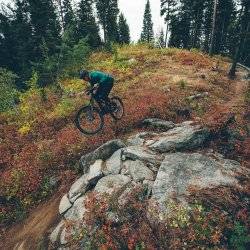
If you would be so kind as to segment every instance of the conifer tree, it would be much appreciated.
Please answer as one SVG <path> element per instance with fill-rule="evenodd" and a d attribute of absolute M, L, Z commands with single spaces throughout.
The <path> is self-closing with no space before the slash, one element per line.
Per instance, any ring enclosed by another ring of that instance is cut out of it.
<path fill-rule="evenodd" d="M 77 12 L 78 18 L 78 37 L 79 39 L 86 38 L 89 45 L 93 48 L 99 47 L 101 43 L 101 39 L 99 33 L 99 28 L 97 24 L 93 13 L 93 9 L 92 4 L 93 6 L 93 0 L 81 0 L 79 4 Z"/>
<path fill-rule="evenodd" d="M 204 5 L 205 1 L 203 0 L 195 0 L 190 3 L 191 5 L 190 11 L 191 23 L 190 28 L 191 38 L 189 47 L 196 48 L 201 48 L 202 44 L 202 28 L 204 16 Z"/>
<path fill-rule="evenodd" d="M 247 52 L 247 48 L 244 48 L 245 43 L 248 38 L 249 41 L 249 36 L 248 32 L 250 24 L 250 5 L 249 1 L 245 0 L 241 0 L 241 9 L 239 15 L 239 24 L 238 41 L 234 57 L 232 65 L 229 72 L 229 76 L 230 78 L 234 78 L 235 77 L 236 67 L 242 55 L 243 54 Z M 246 56 L 249 57 L 249 54 Z M 248 46 L 248 50 L 249 52 L 249 48 Z M 247 65 L 249 66 L 248 62 Z"/>
<path fill-rule="evenodd" d="M 149 0 L 147 0 L 145 8 L 143 23 L 143 26 L 140 40 L 141 42 L 145 42 L 149 43 L 153 42 L 154 38 L 153 26 L 151 10 L 150 4 Z"/>
<path fill-rule="evenodd" d="M 14 46 L 14 42 L 12 38 L 12 34 L 11 23 L 10 19 L 7 13 L 3 10 L 1 10 L 0 15 L 0 61 L 0 67 L 5 68 L 11 69 L 14 62 L 13 61 L 12 55 L 13 55 L 11 51 L 12 46 Z"/>
<path fill-rule="evenodd" d="M 117 0 L 95 0 L 96 4 L 97 12 L 100 24 L 101 24 L 104 32 L 104 42 L 106 43 L 115 42 L 119 42 L 119 36 L 117 20 L 118 14 L 119 12 Z"/>
<path fill-rule="evenodd" d="M 160 48 L 164 48 L 165 46 L 165 38 L 163 29 L 161 29 L 158 35 L 156 42 L 156 46 Z"/>
<path fill-rule="evenodd" d="M 207 52 L 209 52 L 210 44 L 211 44 L 211 40 L 212 22 L 213 14 L 214 10 L 213 6 L 214 2 L 214 0 L 206 0 L 204 3 L 204 12 L 203 29 L 203 33 L 204 37 L 203 44 L 203 49 Z"/>
<path fill-rule="evenodd" d="M 216 54 L 220 53 L 225 54 L 229 53 L 228 52 L 229 48 L 228 49 L 230 39 L 233 38 L 229 35 L 232 24 L 233 24 L 236 17 L 236 8 L 234 0 L 220 0 L 219 2 L 218 0 L 218 5 L 216 23 L 215 35 L 214 52 Z"/>
<path fill-rule="evenodd" d="M 32 52 L 34 45 L 32 34 L 32 28 L 29 20 L 28 5 L 26 0 L 15 0 L 15 5 L 13 11 L 13 19 L 11 23 L 12 34 L 13 32 L 12 38 L 15 42 L 12 48 L 13 59 L 14 63 L 12 69 L 13 71 L 23 78 L 28 77 L 31 71 L 30 68 L 30 62 L 33 58 L 33 54 Z"/>
<path fill-rule="evenodd" d="M 72 7 L 72 1 L 70 0 L 63 0 L 62 5 L 63 15 L 64 19 L 63 17 L 64 24 L 63 22 L 64 28 L 65 29 L 69 28 L 67 27 L 71 27 L 75 25 L 76 25 L 75 15 Z"/>
<path fill-rule="evenodd" d="M 57 52 L 59 47 L 61 43 L 60 32 L 60 24 L 56 13 L 54 4 L 53 4 L 52 0 L 27 0 L 29 4 L 29 8 L 31 23 L 33 31 L 33 36 L 35 43 L 34 50 L 36 54 L 36 58 L 42 58 L 45 51 L 50 55 L 51 55 Z"/>
<path fill-rule="evenodd" d="M 3 10 L 0 16 L 0 35 L 0 52 L 1 56 L 0 63 L 0 67 L 4 67 L 18 74 L 20 76 L 16 82 L 18 88 L 20 89 L 26 86 L 23 83 L 26 78 L 30 76 L 31 68 L 30 61 L 34 58 L 33 51 L 34 43 L 32 33 L 32 28 L 29 20 L 28 5 L 26 0 L 14 0 L 14 6 L 10 8 L 4 13 Z"/>
<path fill-rule="evenodd" d="M 119 17 L 118 28 L 119 26 L 119 42 L 123 44 L 129 44 L 130 42 L 130 32 L 129 27 L 125 18 L 123 14 L 121 13 Z"/>
<path fill-rule="evenodd" d="M 170 22 L 172 19 L 174 15 L 176 10 L 177 0 L 161 0 L 161 13 L 160 11 L 161 16 L 164 16 L 164 20 L 166 24 L 166 28 L 165 43 L 165 47 L 167 47 L 168 37 L 169 30 L 170 26 Z"/>

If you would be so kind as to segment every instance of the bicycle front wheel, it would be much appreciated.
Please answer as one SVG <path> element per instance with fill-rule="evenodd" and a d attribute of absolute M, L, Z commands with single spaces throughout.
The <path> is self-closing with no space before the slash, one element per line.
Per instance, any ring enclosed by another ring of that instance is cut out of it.
<path fill-rule="evenodd" d="M 84 107 L 79 110 L 76 116 L 75 123 L 77 128 L 83 133 L 87 135 L 93 135 L 99 132 L 103 128 L 104 124 L 104 120 L 103 116 L 99 111 L 97 108 L 89 106 L 85 107 Z"/>

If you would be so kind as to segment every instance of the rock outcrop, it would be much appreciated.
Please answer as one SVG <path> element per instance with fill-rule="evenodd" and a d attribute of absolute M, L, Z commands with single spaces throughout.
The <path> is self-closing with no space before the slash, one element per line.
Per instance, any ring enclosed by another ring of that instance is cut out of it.
<path fill-rule="evenodd" d="M 99 196 L 106 194 L 118 193 L 118 203 L 122 204 L 133 187 L 143 185 L 147 187 L 150 200 L 152 204 L 157 204 L 160 213 L 165 213 L 167 209 L 166 204 L 174 199 L 184 204 L 188 204 L 184 197 L 189 194 L 189 188 L 194 186 L 198 189 L 225 186 L 234 186 L 239 185 L 238 181 L 236 177 L 238 171 L 243 171 L 241 165 L 237 162 L 223 158 L 223 156 L 215 153 L 205 153 L 190 151 L 199 148 L 203 148 L 206 142 L 209 138 L 209 131 L 197 125 L 192 125 L 192 122 L 185 122 L 181 124 L 175 124 L 157 119 L 151 119 L 144 121 L 149 127 L 166 131 L 160 132 L 143 132 L 129 138 L 126 143 L 119 140 L 108 142 L 93 152 L 81 157 L 81 163 L 84 170 L 84 175 L 77 180 L 72 186 L 69 191 L 62 199 L 59 208 L 59 212 L 62 216 L 62 220 L 50 236 L 52 242 L 58 242 L 62 249 L 68 241 L 67 239 L 78 230 L 78 226 L 79 222 L 83 223 L 84 214 L 86 213 L 86 209 L 85 205 L 87 194 L 94 192 Z M 70 230 L 66 230 L 65 225 L 69 221 L 75 226 Z M 115 214 L 110 214 L 111 218 L 115 221 L 119 220 Z M 121 189 L 121 193 L 117 192 Z"/>

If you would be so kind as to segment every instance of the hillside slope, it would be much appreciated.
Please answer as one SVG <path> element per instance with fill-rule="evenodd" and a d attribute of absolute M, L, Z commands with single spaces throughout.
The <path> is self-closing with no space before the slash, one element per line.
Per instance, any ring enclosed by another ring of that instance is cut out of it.
<path fill-rule="evenodd" d="M 248 165 L 249 149 L 249 139 L 247 139 L 247 120 L 249 116 L 248 106 L 249 102 L 249 89 L 247 81 L 243 79 L 245 72 L 240 70 L 235 80 L 228 80 L 227 75 L 229 64 L 224 58 L 211 58 L 197 51 L 192 52 L 174 49 L 151 49 L 145 46 L 120 47 L 113 55 L 106 53 L 96 53 L 91 56 L 89 69 L 102 70 L 114 75 L 117 81 L 113 92 L 123 98 L 126 109 L 126 116 L 121 122 L 115 123 L 107 118 L 105 129 L 98 135 L 91 137 L 86 137 L 80 134 L 73 125 L 72 120 L 78 108 L 85 103 L 83 97 L 71 98 L 69 94 L 79 92 L 85 88 L 77 79 L 64 79 L 60 85 L 60 91 L 50 88 L 45 90 L 45 97 L 44 101 L 39 90 L 33 89 L 24 95 L 16 113 L 1 114 L 1 168 L 1 197 L 13 197 L 19 204 L 18 209 L 22 211 L 28 211 L 51 195 L 60 186 L 69 186 L 76 177 L 79 169 L 76 163 L 80 156 L 96 148 L 109 140 L 117 138 L 125 138 L 141 129 L 141 121 L 146 118 L 152 117 L 179 122 L 190 119 L 203 123 L 214 131 L 220 130 L 230 117 L 234 117 L 237 121 L 231 126 L 231 131 L 240 135 L 229 145 L 226 136 L 215 142 L 213 146 L 230 157 L 236 158 L 244 164 Z M 13 211 L 13 204 L 7 204 L 0 212 L 3 226 L 17 219 L 21 215 L 20 211 Z M 45 230 L 38 230 L 36 240 L 43 234 Z M 21 243 L 16 230 L 17 235 L 12 238 L 18 238 L 17 243 Z M 28 236 L 24 233 L 24 238 Z"/>

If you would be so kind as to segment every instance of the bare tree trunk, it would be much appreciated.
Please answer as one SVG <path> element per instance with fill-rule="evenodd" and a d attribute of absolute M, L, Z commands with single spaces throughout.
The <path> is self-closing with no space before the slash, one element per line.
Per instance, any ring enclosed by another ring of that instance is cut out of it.
<path fill-rule="evenodd" d="M 169 25 L 168 20 L 166 24 L 166 28 L 165 41 L 165 49 L 167 47 L 168 39 Z"/>
<path fill-rule="evenodd" d="M 215 32 L 216 24 L 217 8 L 218 1 L 219 0 L 214 0 L 214 9 L 213 14 L 212 29 L 211 42 L 209 51 L 209 55 L 213 55 L 214 49 Z"/>

